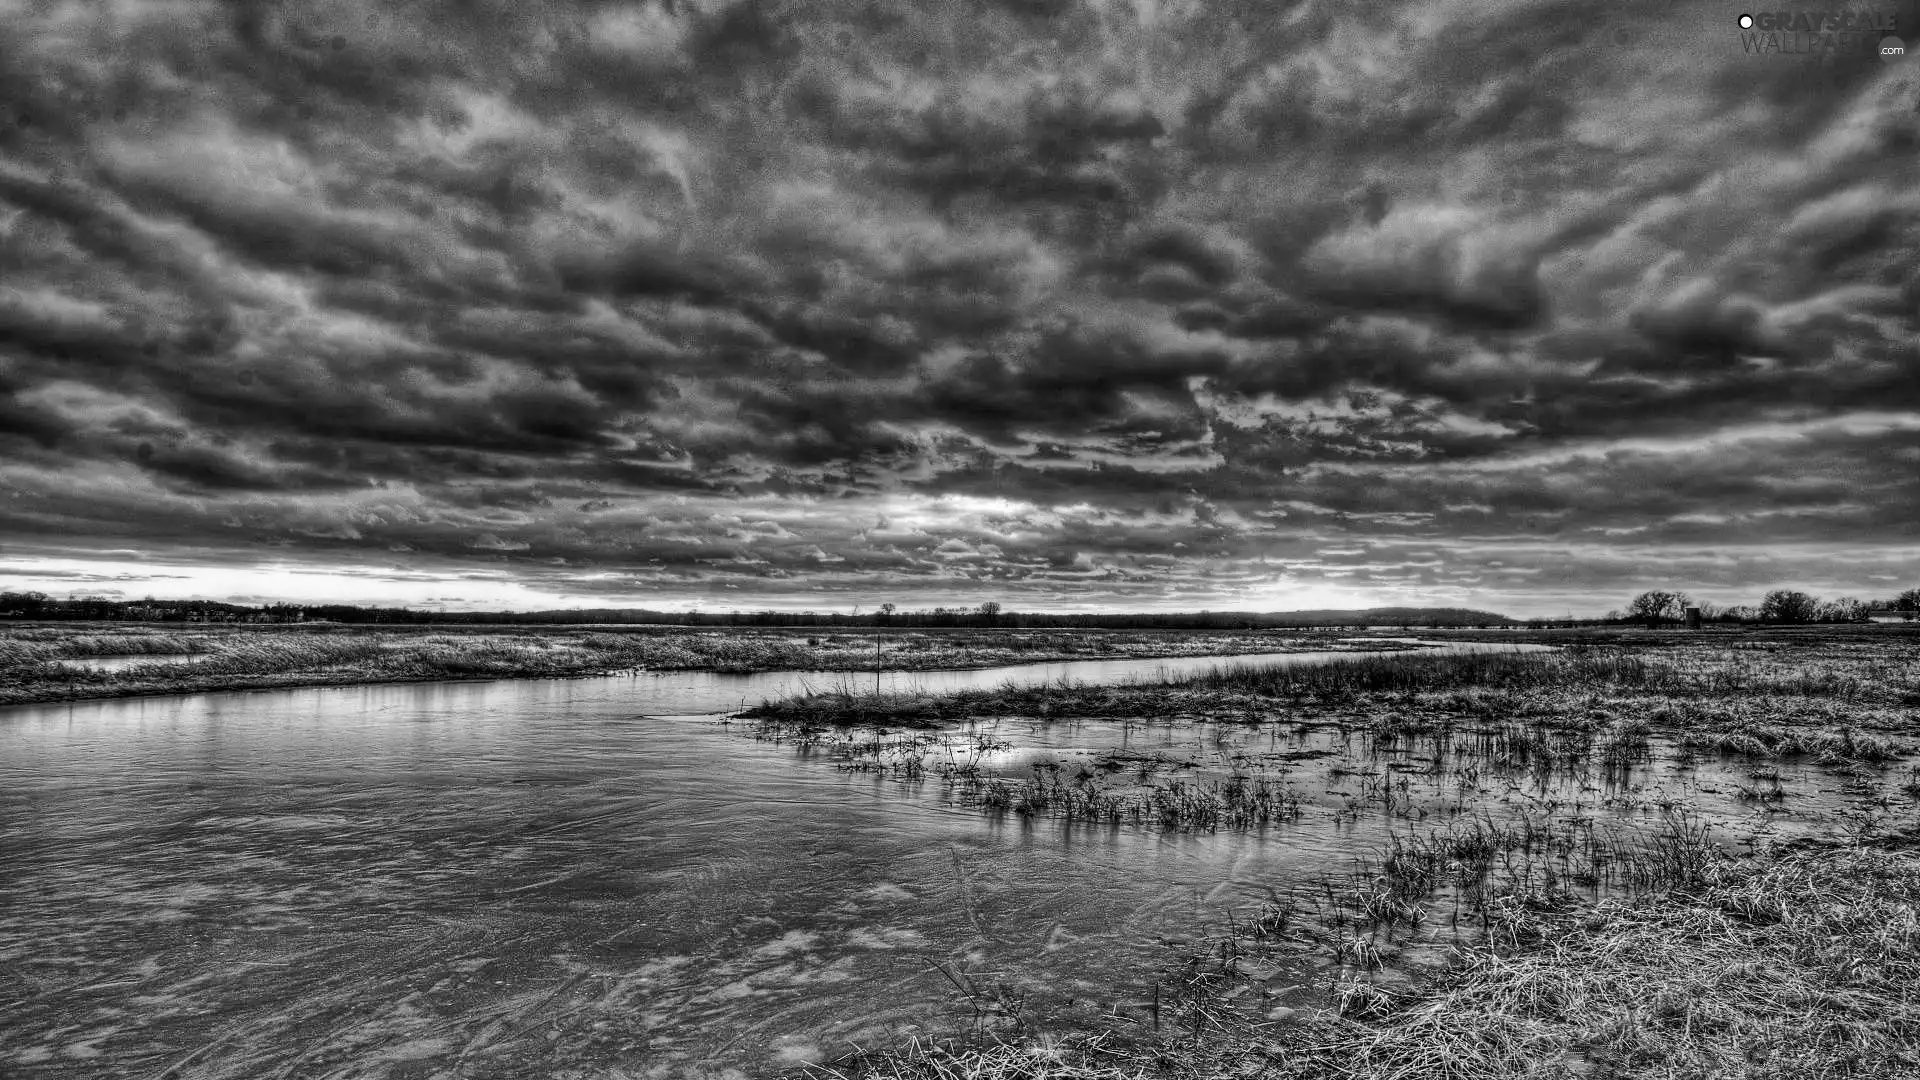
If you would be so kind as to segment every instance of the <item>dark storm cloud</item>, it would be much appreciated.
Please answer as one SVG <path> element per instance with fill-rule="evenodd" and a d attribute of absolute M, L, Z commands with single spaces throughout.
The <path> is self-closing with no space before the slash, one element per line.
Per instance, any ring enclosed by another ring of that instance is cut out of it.
<path fill-rule="evenodd" d="M 670 3 L 37 5 L 16 13 L 0 54 L 0 539 L 40 560 L 110 542 L 148 559 L 328 567 L 402 559 L 424 582 L 477 566 L 485 582 L 553 595 L 787 603 L 882 594 L 931 603 L 998 589 L 1009 602 L 1287 607 L 1287 595 L 1528 605 L 1630 588 L 1644 553 L 1738 542 L 1779 552 L 1691 564 L 1704 587 L 1804 574 L 1837 551 L 1880 572 L 1911 568 L 1920 382 L 1920 197 L 1912 186 L 1920 70 L 1857 57 L 1824 65 L 1745 55 L 1724 11 L 1691 3 L 1595 10 L 1570 3 L 1301 5 L 1074 2 L 920 5 L 679 0 Z M 1539 584 L 1553 542 L 1578 559 Z"/>

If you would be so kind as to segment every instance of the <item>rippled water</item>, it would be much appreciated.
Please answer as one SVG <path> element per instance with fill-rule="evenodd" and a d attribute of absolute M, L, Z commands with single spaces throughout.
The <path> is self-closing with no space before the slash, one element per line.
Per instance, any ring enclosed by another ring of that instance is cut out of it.
<path fill-rule="evenodd" d="M 1341 780 L 1302 771 L 1313 813 L 1265 834 L 1184 835 L 987 815 L 953 803 L 945 787 L 834 770 L 818 751 L 755 741 L 712 715 L 822 677 L 688 673 L 605 679 L 419 684 L 183 696 L 5 709 L 0 722 L 0 1074 L 31 1077 L 205 1076 L 740 1076 L 947 1022 L 956 996 L 934 961 L 1028 994 L 1044 1019 L 1109 1009 L 1143 992 L 1133 980 L 1156 935 L 1193 932 L 1231 906 L 1270 898 L 1376 842 L 1389 823 L 1342 816 Z M 1177 725 L 1002 725 L 1003 772 L 1123 745 L 1219 767 L 1235 754 L 1293 753 L 1306 763 L 1360 750 L 1258 741 L 1317 738 Z M 1044 678 L 1102 678 L 1206 666 L 1206 661 L 1112 661 L 891 677 L 930 689 Z M 1712 786 L 1711 769 L 1685 778 L 1644 775 L 1645 782 Z"/>

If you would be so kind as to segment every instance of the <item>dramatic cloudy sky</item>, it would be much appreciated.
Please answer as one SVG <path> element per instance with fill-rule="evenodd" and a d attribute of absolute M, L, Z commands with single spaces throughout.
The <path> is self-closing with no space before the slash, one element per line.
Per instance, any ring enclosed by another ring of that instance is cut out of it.
<path fill-rule="evenodd" d="M 1607 608 L 1656 583 L 1735 603 L 1778 585 L 1872 597 L 1920 580 L 1920 58 L 1745 56 L 1730 2 L 1086 0 L 269 3 L 0 0 L 0 586 L 161 596 L 336 598 L 475 606 L 623 605 L 808 608 L 1001 602 L 1010 608 L 1253 609 L 1411 603 L 1470 604 L 1522 615 Z M 1920 26 L 1910 1 L 1862 6 Z"/>

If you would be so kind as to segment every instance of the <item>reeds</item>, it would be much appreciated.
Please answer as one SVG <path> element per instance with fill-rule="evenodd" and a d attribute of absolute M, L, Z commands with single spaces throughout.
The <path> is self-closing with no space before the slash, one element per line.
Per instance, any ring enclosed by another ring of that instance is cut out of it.
<path fill-rule="evenodd" d="M 1885 762 L 1901 753 L 1890 739 L 1868 734 L 1846 725 L 1830 730 L 1808 730 L 1777 725 L 1745 723 L 1732 728 L 1684 733 L 1681 740 L 1692 747 L 1752 758 L 1814 757 L 1824 763 L 1865 762 Z"/>
<path fill-rule="evenodd" d="M 1843 849 L 1704 865 L 1695 886 L 1636 903 L 1608 902 L 1583 917 L 1512 906 L 1504 916 L 1526 948 L 1476 947 L 1433 984 L 1324 1022 L 1278 1075 L 1290 1077 L 1434 1077 L 1463 1079 L 1564 1074 L 1571 1066 L 1617 1070 L 1619 1075 L 1708 1076 L 1899 1076 L 1920 1066 L 1920 928 L 1920 863 L 1895 853 Z"/>
<path fill-rule="evenodd" d="M 1251 829 L 1298 819 L 1302 811 L 1299 793 L 1280 780 L 1264 777 L 1235 777 L 1207 783 L 1172 781 L 1141 787 L 1110 788 L 1091 781 L 1070 782 L 1055 775 L 1038 775 L 1018 781 L 995 777 L 967 777 L 953 785 L 957 803 L 1023 817 L 1047 817 L 1077 822 L 1141 826 L 1177 832 L 1207 832 Z"/>
<path fill-rule="evenodd" d="M 0 667 L 20 666 L 102 656 L 170 656 L 199 654 L 208 650 L 208 643 L 204 637 L 160 632 L 142 632 L 132 633 L 88 631 L 75 633 L 50 633 L 32 630 L 17 630 L 11 633 L 0 633 Z"/>
<path fill-rule="evenodd" d="M 909 723 L 929 727 L 964 717 L 1203 717 L 1220 723 L 1332 725 L 1368 733 L 1377 749 L 1431 743 L 1436 756 L 1464 736 L 1497 768 L 1543 772 L 1595 766 L 1615 777 L 1648 760 L 1654 732 L 1677 732 L 1688 746 L 1762 758 L 1810 756 L 1832 765 L 1883 762 L 1904 752 L 1904 744 L 1866 729 L 1906 723 L 1901 709 L 1849 703 L 1903 693 L 1904 674 L 1878 691 L 1841 668 L 1810 680 L 1746 663 L 1737 653 L 1632 655 L 1617 649 L 1584 648 L 1560 653 L 1404 654 L 1337 659 L 1286 667 L 1230 667 L 1177 678 L 1092 686 L 1068 682 L 957 691 L 940 695 L 873 692 L 852 686 L 765 703 L 745 715 L 823 725 Z M 1882 674 L 1880 658 L 1861 656 L 1862 671 Z"/>
<path fill-rule="evenodd" d="M 617 631 L 576 629 L 446 630 L 408 627 L 212 626 L 187 634 L 153 627 L 46 626 L 0 627 L 0 703 L 256 687 L 458 678 L 559 677 L 647 670 L 707 670 L 730 675 L 779 670 L 841 671 L 966 669 L 1042 660 L 1169 657 L 1291 651 L 1329 647 L 1327 640 L 1230 633 L 1074 632 L 1001 631 L 997 632 L 709 630 L 634 628 Z M 818 710 L 847 720 L 910 714 L 911 701 L 828 696 Z M 88 656 L 151 655 L 154 659 L 202 653 L 206 660 L 189 672 L 180 665 L 107 671 L 59 662 Z M 1366 648 L 1369 643 L 1343 640 L 1330 645 L 1342 649 Z"/>
<path fill-rule="evenodd" d="M 1123 1040 L 1113 1032 L 1053 1041 L 958 1047 L 917 1041 L 902 1050 L 861 1054 L 805 1073 L 824 1080 L 989 1080 L 1253 1076 L 1290 1080 L 1501 1080 L 1582 1075 L 1724 1077 L 1900 1077 L 1920 1066 L 1920 859 L 1892 851 L 1839 847 L 1682 863 L 1667 889 L 1589 907 L 1549 888 L 1499 890 L 1486 905 L 1498 932 L 1457 952 L 1450 967 L 1421 982 L 1397 984 L 1350 978 L 1335 989 L 1332 1009 L 1275 1025 L 1231 1008 L 1233 966 L 1196 955 L 1170 972 L 1161 1006 L 1167 1030 Z M 1375 941 L 1346 932 L 1333 948 L 1347 970 L 1365 974 L 1383 960 Z"/>
<path fill-rule="evenodd" d="M 838 1063 L 809 1066 L 799 1075 L 816 1080 L 1140 1080 L 1163 1075 L 1144 1063 L 1113 1063 L 1110 1059 L 1125 1053 L 1108 1047 L 1106 1039 L 1081 1037 L 1046 1045 L 990 1044 L 982 1046 L 966 1046 L 916 1038 L 898 1050 L 858 1055 Z"/>

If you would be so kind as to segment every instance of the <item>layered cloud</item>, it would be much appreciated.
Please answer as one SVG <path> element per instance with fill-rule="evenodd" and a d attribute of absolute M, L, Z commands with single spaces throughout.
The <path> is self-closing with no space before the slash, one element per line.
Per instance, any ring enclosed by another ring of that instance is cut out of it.
<path fill-rule="evenodd" d="M 1920 573 L 1920 237 L 1920 61 L 1747 55 L 1730 10 L 1711 4 L 1197 4 L 1153 0 L 1041 3 L 253 3 L 0 4 L 0 545 L 0 573 L 47 582 L 143 564 L 212 584 L 220 567 L 344 573 L 398 596 L 435 581 L 496 601 L 821 606 L 876 602 L 1211 608 L 1474 602 L 1522 613 L 1595 606 L 1663 581 L 1732 600 L 1780 583 L 1869 592 Z"/>

